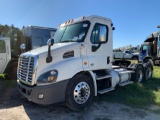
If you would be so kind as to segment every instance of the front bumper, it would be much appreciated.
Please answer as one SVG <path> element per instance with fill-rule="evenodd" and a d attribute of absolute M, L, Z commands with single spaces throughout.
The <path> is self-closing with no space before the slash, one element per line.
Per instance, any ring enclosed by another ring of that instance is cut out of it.
<path fill-rule="evenodd" d="M 55 83 L 51 85 L 37 86 L 32 86 L 34 87 L 27 86 L 24 84 L 23 84 L 17 80 L 19 92 L 30 101 L 31 101 L 38 104 L 46 105 L 55 103 L 64 102 L 65 100 L 65 93 L 67 85 L 69 80 L 65 80 L 61 82 Z M 43 98 L 40 99 L 39 96 L 39 94 L 43 94 Z"/>

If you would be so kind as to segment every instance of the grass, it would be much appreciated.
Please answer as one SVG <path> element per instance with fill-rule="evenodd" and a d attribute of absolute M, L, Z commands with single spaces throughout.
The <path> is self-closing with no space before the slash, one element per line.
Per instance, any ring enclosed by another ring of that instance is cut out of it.
<path fill-rule="evenodd" d="M 3 79 L 5 79 L 5 74 L 0 74 L 0 78 Z"/>
<path fill-rule="evenodd" d="M 156 105 L 160 106 L 160 68 L 159 66 L 155 66 L 154 69 L 153 78 L 149 80 L 145 81 L 142 83 L 137 83 L 131 84 L 127 86 L 122 87 L 118 87 L 113 91 L 101 96 L 100 99 L 102 99 L 108 102 L 112 102 L 125 104 L 134 107 L 146 107 L 150 105 Z"/>

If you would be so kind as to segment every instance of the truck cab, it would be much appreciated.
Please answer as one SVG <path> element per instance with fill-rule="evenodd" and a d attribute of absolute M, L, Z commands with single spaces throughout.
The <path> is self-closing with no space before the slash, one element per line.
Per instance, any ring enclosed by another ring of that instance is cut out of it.
<path fill-rule="evenodd" d="M 17 75 L 17 80 L 19 92 L 29 100 L 39 104 L 43 104 L 43 105 L 56 103 L 61 102 L 65 102 L 70 109 L 77 110 L 84 110 L 87 106 L 91 104 L 94 96 L 97 96 L 97 94 L 103 94 L 110 91 L 114 90 L 117 85 L 124 86 L 134 82 L 132 81 L 141 82 L 143 78 L 143 72 L 148 79 L 152 76 L 152 66 L 149 64 L 145 64 L 145 70 L 142 64 L 135 64 L 130 66 L 129 70 L 125 68 L 119 68 L 119 66 L 112 66 L 113 58 L 113 39 L 112 34 L 114 29 L 113 24 L 111 20 L 107 18 L 93 15 L 70 20 L 60 25 L 55 34 L 53 39 L 48 39 L 48 46 L 44 46 L 27 52 L 20 55 L 19 60 Z"/>
<path fill-rule="evenodd" d="M 153 64 L 160 64 L 160 39 L 159 35 L 160 36 L 159 32 L 155 32 L 153 33 L 147 37 L 147 38 L 141 46 L 140 50 L 140 54 L 139 61 L 143 62 L 147 62 L 148 60 L 152 61 Z"/>

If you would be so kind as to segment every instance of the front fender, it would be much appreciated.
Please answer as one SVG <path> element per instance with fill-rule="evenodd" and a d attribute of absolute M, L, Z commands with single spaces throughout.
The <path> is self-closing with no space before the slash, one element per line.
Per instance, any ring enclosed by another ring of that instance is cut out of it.
<path fill-rule="evenodd" d="M 54 63 L 50 63 L 45 65 L 39 69 L 38 69 L 36 77 L 36 81 L 40 75 L 48 71 L 53 70 L 57 70 L 58 72 L 58 76 L 56 81 L 59 82 L 59 81 L 63 81 L 63 80 L 72 78 L 75 74 L 81 71 L 83 71 L 82 63 L 82 59 L 79 57 L 76 57 L 72 58 L 68 58 L 58 62 Z"/>

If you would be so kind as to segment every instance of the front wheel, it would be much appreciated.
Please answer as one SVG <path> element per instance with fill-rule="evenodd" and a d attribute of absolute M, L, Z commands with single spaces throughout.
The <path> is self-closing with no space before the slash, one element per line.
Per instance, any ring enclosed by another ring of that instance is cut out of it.
<path fill-rule="evenodd" d="M 94 95 L 94 86 L 92 81 L 89 77 L 85 75 L 80 74 L 78 75 L 77 75 L 71 79 L 67 87 L 66 94 L 66 100 L 67 106 L 71 109 L 76 111 L 81 110 L 83 110 L 87 108 L 91 103 L 93 99 Z"/>

